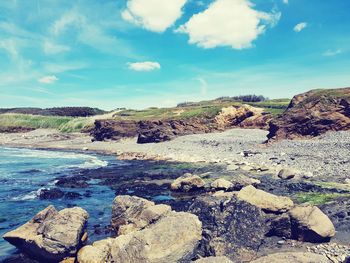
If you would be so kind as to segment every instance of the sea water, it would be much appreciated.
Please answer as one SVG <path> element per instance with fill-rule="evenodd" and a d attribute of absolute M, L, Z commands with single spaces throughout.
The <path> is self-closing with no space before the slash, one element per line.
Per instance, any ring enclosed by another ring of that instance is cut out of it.
<path fill-rule="evenodd" d="M 68 200 L 63 198 L 56 200 L 42 200 L 38 198 L 41 190 L 54 187 L 56 180 L 62 177 L 68 176 L 77 170 L 96 169 L 103 167 L 117 165 L 125 165 L 125 163 L 117 160 L 114 156 L 58 151 L 11 148 L 0 147 L 0 236 L 7 232 L 16 228 L 27 222 L 38 212 L 51 204 L 55 206 L 57 210 L 74 206 L 80 206 L 89 212 L 90 216 L 88 226 L 88 231 L 92 240 L 104 238 L 107 234 L 102 233 L 98 234 L 94 233 L 94 226 L 99 225 L 107 226 L 111 217 L 111 206 L 114 196 L 114 192 L 106 186 L 100 185 L 97 179 L 89 181 L 89 197 L 83 197 L 80 199 Z M 0 238 L 0 261 L 9 256 L 17 252 L 15 248 Z M 76 192 L 83 194 L 87 189 L 67 189 L 71 192 Z"/>

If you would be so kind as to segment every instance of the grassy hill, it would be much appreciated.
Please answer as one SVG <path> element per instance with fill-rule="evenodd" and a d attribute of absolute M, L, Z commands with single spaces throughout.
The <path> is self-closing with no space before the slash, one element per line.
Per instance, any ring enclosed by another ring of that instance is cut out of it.
<path fill-rule="evenodd" d="M 79 132 L 90 129 L 93 125 L 96 119 L 135 120 L 133 121 L 159 119 L 188 119 L 194 117 L 212 118 L 218 114 L 223 107 L 234 106 L 239 106 L 243 104 L 248 104 L 256 107 L 260 107 L 273 114 L 278 114 L 284 112 L 290 101 L 289 99 L 269 100 L 258 102 L 246 102 L 230 100 L 228 96 L 227 98 L 208 101 L 194 102 L 182 104 L 176 107 L 170 108 L 156 108 L 154 107 L 142 110 L 131 110 L 133 109 L 120 110 L 104 114 L 86 117 L 59 116 L 36 115 L 29 111 L 32 114 L 14 113 L 10 113 L 6 112 L 0 115 L 0 127 L 17 127 L 32 128 L 36 129 L 41 128 L 47 128 L 56 129 L 62 132 Z M 14 112 L 22 112 L 19 108 Z"/>

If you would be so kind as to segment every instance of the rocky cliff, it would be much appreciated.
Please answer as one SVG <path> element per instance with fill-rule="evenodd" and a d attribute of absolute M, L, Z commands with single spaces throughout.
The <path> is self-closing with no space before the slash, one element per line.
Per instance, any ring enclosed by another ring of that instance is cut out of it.
<path fill-rule="evenodd" d="M 270 122 L 268 139 L 292 139 L 304 137 L 314 137 L 329 131 L 350 130 L 350 88 L 344 88 L 342 89 L 314 90 L 295 96 L 292 100 L 286 111 L 279 117 Z"/>

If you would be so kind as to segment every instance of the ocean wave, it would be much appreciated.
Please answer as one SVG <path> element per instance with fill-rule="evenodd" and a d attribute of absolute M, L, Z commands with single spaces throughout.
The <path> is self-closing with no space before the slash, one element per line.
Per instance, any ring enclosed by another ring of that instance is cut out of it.
<path fill-rule="evenodd" d="M 22 201 L 33 200 L 37 198 L 40 194 L 40 192 L 45 188 L 41 188 L 35 191 L 32 191 L 26 194 L 20 195 L 12 198 L 13 201 Z"/>

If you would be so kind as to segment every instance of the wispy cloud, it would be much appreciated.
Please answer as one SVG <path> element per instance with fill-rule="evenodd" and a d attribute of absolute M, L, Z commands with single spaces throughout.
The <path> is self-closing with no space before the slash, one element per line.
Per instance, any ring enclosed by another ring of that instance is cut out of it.
<path fill-rule="evenodd" d="M 52 84 L 59 80 L 55 75 L 51 75 L 49 76 L 45 76 L 38 79 L 38 82 L 44 84 Z"/>
<path fill-rule="evenodd" d="M 330 57 L 338 55 L 342 53 L 342 51 L 343 50 L 339 49 L 334 50 L 330 49 L 326 51 L 321 55 L 328 57 Z"/>
<path fill-rule="evenodd" d="M 55 55 L 60 53 L 64 53 L 70 51 L 70 47 L 66 45 L 63 45 L 57 44 L 48 40 L 46 40 L 43 44 L 43 49 L 45 54 L 50 55 Z"/>
<path fill-rule="evenodd" d="M 298 23 L 297 26 L 296 24 L 293 30 L 298 33 L 305 29 L 308 25 L 306 22 L 300 22 L 302 23 Z"/>
<path fill-rule="evenodd" d="M 156 70 L 161 68 L 161 65 L 157 62 L 146 61 L 144 62 L 139 62 L 131 63 L 127 63 L 129 69 L 136 71 L 151 71 Z"/>

